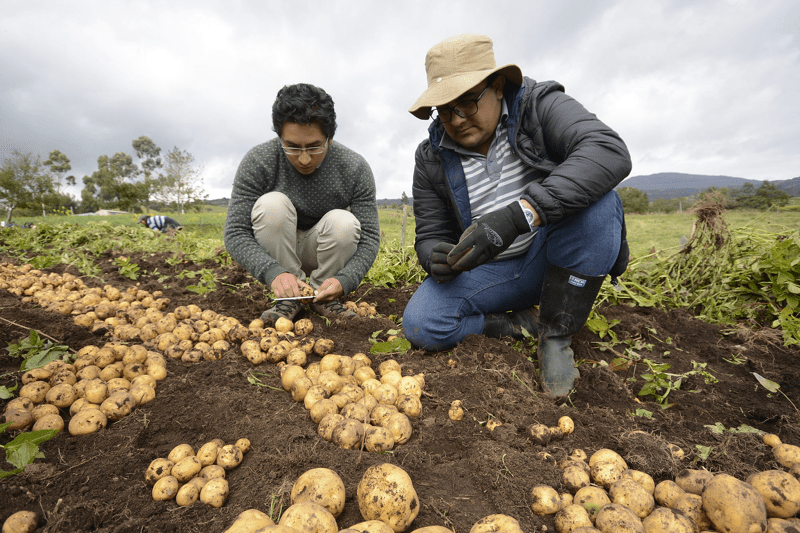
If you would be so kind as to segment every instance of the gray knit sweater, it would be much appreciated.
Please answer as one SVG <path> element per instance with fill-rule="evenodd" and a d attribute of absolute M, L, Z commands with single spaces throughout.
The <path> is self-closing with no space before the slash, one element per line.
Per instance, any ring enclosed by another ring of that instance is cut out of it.
<path fill-rule="evenodd" d="M 335 277 L 341 284 L 345 294 L 357 288 L 377 257 L 380 241 L 379 220 L 376 201 L 376 190 L 372 171 L 363 157 L 339 143 L 333 141 L 320 167 L 308 177 L 296 171 L 283 152 L 279 137 L 251 149 L 245 156 L 236 173 L 228 209 L 224 233 L 225 246 L 231 257 L 262 283 L 270 285 L 276 276 L 287 271 L 259 245 L 255 239 L 251 219 L 252 209 L 258 198 L 269 192 L 278 191 L 288 196 L 297 211 L 298 230 L 309 230 L 327 212 L 333 209 L 349 209 L 361 224 L 361 235 L 355 254 Z"/>

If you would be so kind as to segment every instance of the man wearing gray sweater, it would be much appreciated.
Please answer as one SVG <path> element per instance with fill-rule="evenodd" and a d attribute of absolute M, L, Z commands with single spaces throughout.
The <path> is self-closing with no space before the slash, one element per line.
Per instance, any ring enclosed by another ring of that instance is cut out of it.
<path fill-rule="evenodd" d="M 308 84 L 297 84 L 281 88 L 273 105 L 273 128 L 278 137 L 251 149 L 241 162 L 235 177 L 224 233 L 225 246 L 232 257 L 262 283 L 269 285 L 277 298 L 298 297 L 307 285 L 316 290 L 310 305 L 314 311 L 329 318 L 355 315 L 342 306 L 339 298 L 357 288 L 377 256 L 380 240 L 375 184 L 371 169 L 362 156 L 333 140 L 336 124 L 333 100 L 323 89 Z M 281 316 L 293 320 L 308 300 L 280 300 L 260 317 L 270 326 Z"/>

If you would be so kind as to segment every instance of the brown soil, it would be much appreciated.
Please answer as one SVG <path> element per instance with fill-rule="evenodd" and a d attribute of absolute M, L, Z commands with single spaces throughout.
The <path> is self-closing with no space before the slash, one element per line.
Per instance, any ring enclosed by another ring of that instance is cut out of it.
<path fill-rule="evenodd" d="M 784 348 L 778 336 L 736 333 L 699 321 L 686 311 L 618 306 L 601 309 L 621 339 L 653 346 L 635 350 L 644 358 L 667 362 L 676 375 L 692 370 L 692 362 L 704 363 L 719 382 L 712 385 L 693 377 L 668 396 L 673 406 L 664 410 L 650 399 L 636 397 L 642 386 L 642 365 L 613 372 L 607 365 L 617 355 L 600 349 L 598 337 L 585 328 L 573 342 L 581 373 L 576 393 L 560 405 L 538 394 L 533 343 L 517 343 L 473 336 L 446 354 L 411 351 L 396 356 L 405 374 L 424 372 L 426 381 L 422 415 L 414 420 L 411 440 L 384 454 L 341 449 L 319 437 L 306 409 L 281 388 L 274 365 L 253 366 L 234 348 L 217 361 L 192 364 L 168 359 L 169 376 L 158 384 L 156 399 L 98 433 L 77 438 L 64 432 L 41 446 L 46 458 L 36 460 L 25 472 L 0 481 L 0 522 L 16 511 L 31 510 L 40 516 L 40 531 L 165 532 L 222 532 L 240 512 L 254 507 L 268 513 L 272 505 L 287 507 L 290 488 L 301 473 L 316 466 L 334 469 L 346 483 L 347 503 L 337 523 L 341 529 L 363 520 L 356 499 L 356 486 L 367 467 L 387 461 L 408 471 L 422 506 L 410 529 L 437 524 L 465 533 L 481 518 L 497 512 L 515 517 L 526 532 L 554 530 L 553 516 L 535 516 L 530 507 L 530 488 L 544 483 L 565 491 L 555 461 L 579 447 L 590 453 L 608 447 L 620 453 L 630 467 L 649 473 L 657 481 L 671 479 L 684 468 L 703 468 L 744 478 L 751 472 L 779 467 L 757 433 L 712 432 L 708 426 L 719 424 L 730 430 L 744 424 L 779 436 L 785 442 L 800 444 L 800 417 L 794 405 L 800 405 L 800 348 Z M 194 303 L 249 323 L 265 308 L 263 288 L 238 267 L 188 263 L 170 266 L 163 255 L 132 256 L 143 272 L 172 276 L 162 287 L 155 276 L 144 275 L 135 282 L 120 276 L 107 254 L 96 260 L 105 267 L 102 279 L 86 278 L 86 284 L 124 288 L 136 283 L 147 291 L 162 290 L 174 306 Z M 253 443 L 241 466 L 227 473 L 231 489 L 226 505 L 218 509 L 199 503 L 184 508 L 153 500 L 143 474 L 149 463 L 183 442 L 196 447 L 216 437 L 230 443 L 245 436 Z M 0 385 L 13 385 L 19 378 L 19 361 L 10 359 L 5 348 L 34 328 L 75 349 L 109 340 L 73 324 L 71 318 L 49 313 L 0 289 Z M 338 354 L 368 353 L 373 333 L 397 327 L 388 317 L 400 317 L 414 287 L 391 289 L 363 286 L 347 299 L 375 302 L 379 318 L 356 318 L 331 324 L 309 311 L 317 336 L 333 339 Z M 527 434 L 532 423 L 554 424 L 565 414 L 575 421 L 575 433 L 543 447 L 534 444 Z M 197 279 L 177 280 L 179 271 L 215 268 L 219 287 L 203 297 L 185 289 Z M 448 419 L 448 408 L 454 399 L 461 399 L 467 415 L 458 423 Z M 753 371 L 779 384 L 782 394 L 771 394 L 756 382 Z M 678 444 L 687 454 L 683 460 L 672 459 L 666 444 Z M 271 387 L 260 387 L 247 382 L 251 371 Z M 699 446 L 711 448 L 706 460 L 698 459 Z M 486 428 L 489 419 L 503 423 L 492 431 Z M 79 275 L 71 266 L 50 269 Z M 1 445 L 14 436 L 0 433 Z M 374 366 L 385 356 L 372 356 Z M 613 348 L 622 354 L 626 344 Z"/>

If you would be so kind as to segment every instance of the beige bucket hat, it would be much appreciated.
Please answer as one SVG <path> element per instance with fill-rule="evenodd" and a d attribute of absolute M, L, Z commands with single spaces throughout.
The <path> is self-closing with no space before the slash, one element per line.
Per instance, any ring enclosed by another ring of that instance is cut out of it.
<path fill-rule="evenodd" d="M 422 120 L 429 119 L 431 107 L 443 105 L 455 99 L 480 83 L 495 72 L 501 73 L 509 80 L 517 85 L 522 85 L 522 71 L 517 65 L 512 64 L 496 67 L 492 40 L 487 36 L 476 34 L 462 34 L 447 39 L 433 46 L 428 52 L 426 58 L 426 68 L 428 83 L 428 88 L 409 109 L 410 113 Z"/>

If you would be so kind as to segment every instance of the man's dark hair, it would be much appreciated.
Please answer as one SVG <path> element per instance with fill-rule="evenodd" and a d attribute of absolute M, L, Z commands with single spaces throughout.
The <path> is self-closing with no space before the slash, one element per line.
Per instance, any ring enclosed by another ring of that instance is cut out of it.
<path fill-rule="evenodd" d="M 337 126 L 333 98 L 322 89 L 311 84 L 299 83 L 299 84 L 284 86 L 278 93 L 272 109 L 273 130 L 280 136 L 283 124 L 287 122 L 302 124 L 318 123 L 325 134 L 328 138 L 333 138 Z"/>

